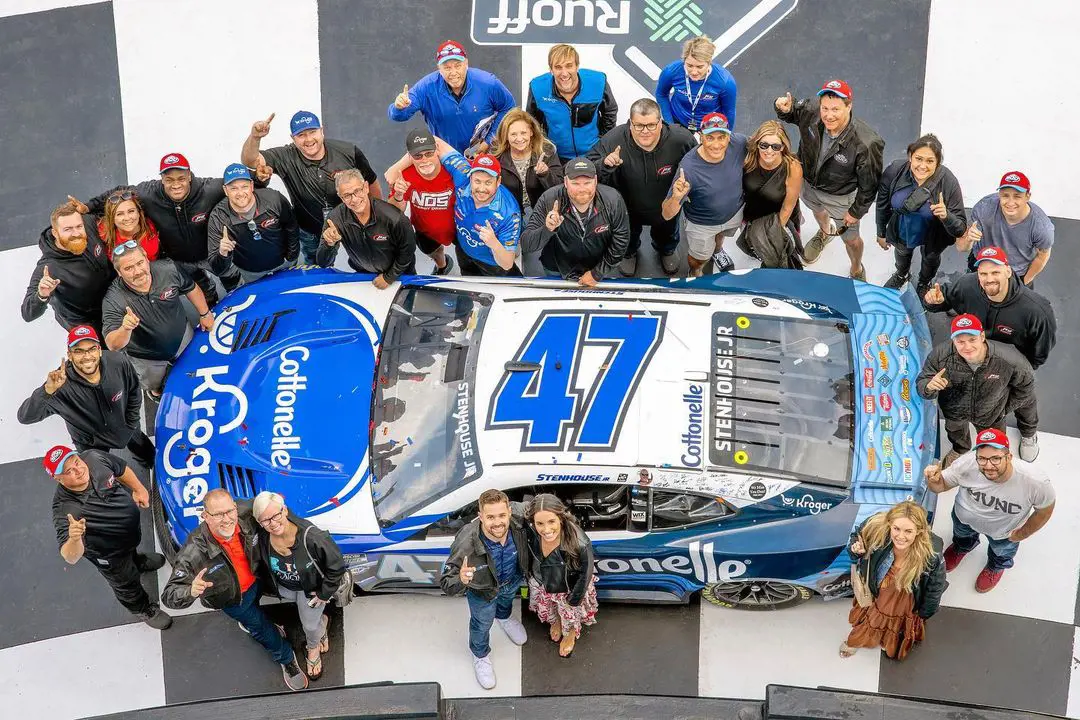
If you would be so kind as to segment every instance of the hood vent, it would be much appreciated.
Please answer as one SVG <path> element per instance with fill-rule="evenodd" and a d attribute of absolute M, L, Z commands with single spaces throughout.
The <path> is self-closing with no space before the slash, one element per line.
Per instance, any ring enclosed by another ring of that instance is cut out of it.
<path fill-rule="evenodd" d="M 246 319 L 241 321 L 236 329 L 232 346 L 232 353 L 268 342 L 272 337 L 280 318 L 295 312 L 294 308 L 276 312 L 272 315 Z"/>
<path fill-rule="evenodd" d="M 255 470 L 241 466 L 219 463 L 218 468 L 221 489 L 227 490 L 235 499 L 252 498 L 259 492 L 261 483 L 257 483 L 258 476 Z"/>

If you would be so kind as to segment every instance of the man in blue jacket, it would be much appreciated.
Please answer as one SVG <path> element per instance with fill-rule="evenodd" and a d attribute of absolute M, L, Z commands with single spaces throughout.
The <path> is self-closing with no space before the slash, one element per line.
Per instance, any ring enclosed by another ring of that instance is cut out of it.
<path fill-rule="evenodd" d="M 618 107 L 604 72 L 579 68 L 580 62 L 579 54 L 573 46 L 566 44 L 556 44 L 549 50 L 548 57 L 549 73 L 538 76 L 530 82 L 526 109 L 539 123 L 547 136 L 556 146 L 558 155 L 564 164 L 570 159 L 586 155 L 603 135 L 615 127 Z"/>
<path fill-rule="evenodd" d="M 441 44 L 434 55 L 438 70 L 425 76 L 411 88 L 407 84 L 388 109 L 389 120 L 405 123 L 419 110 L 432 134 L 443 139 L 458 152 L 471 154 L 485 153 L 493 141 L 498 127 L 506 113 L 516 105 L 513 96 L 503 83 L 493 74 L 469 67 L 466 50 L 457 42 L 448 40 Z"/>

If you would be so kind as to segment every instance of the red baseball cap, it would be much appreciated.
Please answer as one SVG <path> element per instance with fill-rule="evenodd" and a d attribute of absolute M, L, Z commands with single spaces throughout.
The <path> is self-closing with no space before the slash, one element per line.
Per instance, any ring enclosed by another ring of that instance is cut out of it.
<path fill-rule="evenodd" d="M 1018 190 L 1024 192 L 1030 192 L 1030 182 L 1027 176 L 1023 173 L 1019 171 L 1008 171 L 1003 175 L 999 184 L 998 190 L 1009 188 Z"/>
<path fill-rule="evenodd" d="M 979 251 L 976 255 L 974 263 L 977 267 L 982 261 L 988 261 L 998 265 L 1008 266 L 1009 262 L 1007 256 L 1003 249 L 996 247 L 986 247 Z"/>
<path fill-rule="evenodd" d="M 717 132 L 722 132 L 730 135 L 731 131 L 728 120 L 722 113 L 717 112 L 713 112 L 707 114 L 703 117 L 699 128 L 702 135 L 708 135 Z"/>
<path fill-rule="evenodd" d="M 159 174 L 163 174 L 169 170 L 175 169 L 190 170 L 190 165 L 185 156 L 179 153 L 169 153 L 161 158 Z"/>
<path fill-rule="evenodd" d="M 826 82 L 822 87 L 817 94 L 819 97 L 826 94 L 831 94 L 844 99 L 851 99 L 853 95 L 850 85 L 844 81 L 839 79 L 833 79 Z"/>
<path fill-rule="evenodd" d="M 988 446 L 1006 450 L 1009 450 L 1009 441 L 1006 433 L 994 428 L 989 428 L 977 432 L 975 447 Z"/>
<path fill-rule="evenodd" d="M 45 470 L 49 475 L 54 477 L 63 472 L 63 468 L 67 459 L 77 454 L 74 450 L 69 447 L 62 445 L 57 445 L 48 450 L 43 459 L 43 466 Z"/>
<path fill-rule="evenodd" d="M 451 60 L 467 61 L 467 54 L 461 43 L 451 40 L 447 40 L 438 46 L 435 56 L 436 65 L 440 65 L 445 62 Z"/>
<path fill-rule="evenodd" d="M 493 155 L 484 153 L 478 155 L 470 162 L 471 172 L 482 171 L 497 177 L 501 174 L 501 164 L 497 158 Z"/>
<path fill-rule="evenodd" d="M 84 340 L 92 340 L 100 345 L 100 340 L 98 335 L 94 328 L 88 325 L 80 325 L 71 329 L 68 334 L 67 345 L 69 348 Z"/>
<path fill-rule="evenodd" d="M 976 335 L 984 331 L 983 325 L 979 318 L 972 314 L 963 314 L 954 318 L 951 324 L 951 333 L 950 337 L 954 338 L 959 335 L 966 334 Z"/>

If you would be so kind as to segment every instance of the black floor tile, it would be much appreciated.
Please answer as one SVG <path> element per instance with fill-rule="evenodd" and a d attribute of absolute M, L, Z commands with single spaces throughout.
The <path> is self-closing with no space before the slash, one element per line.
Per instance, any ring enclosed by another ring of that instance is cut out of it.
<path fill-rule="evenodd" d="M 613 604 L 601 605 L 596 624 L 585 629 L 570 658 L 559 657 L 557 644 L 548 638 L 548 627 L 537 620 L 535 614 L 523 608 L 523 619 L 531 640 L 522 647 L 522 695 L 611 694 L 649 694 L 696 697 L 698 689 L 699 607 L 696 600 L 689 606 L 660 606 Z"/>
<path fill-rule="evenodd" d="M 901 663 L 882 657 L 879 684 L 879 692 L 1064 715 L 1067 704 L 1074 633 L 1073 626 L 1020 617 L 944 607 L 927 625 L 926 640 Z"/>

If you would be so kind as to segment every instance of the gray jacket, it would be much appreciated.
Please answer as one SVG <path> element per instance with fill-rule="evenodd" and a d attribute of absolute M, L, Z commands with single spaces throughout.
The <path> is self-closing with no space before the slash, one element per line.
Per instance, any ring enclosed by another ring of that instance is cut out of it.
<path fill-rule="evenodd" d="M 917 392 L 925 399 L 937 399 L 944 418 L 955 420 L 968 420 L 980 428 L 995 425 L 1016 408 L 1036 402 L 1034 370 L 1024 356 L 1013 346 L 989 340 L 986 361 L 974 372 L 949 340 L 938 345 L 932 350 L 916 380 Z M 942 368 L 946 368 L 946 378 L 949 384 L 940 392 L 928 391 L 927 384 Z"/>

